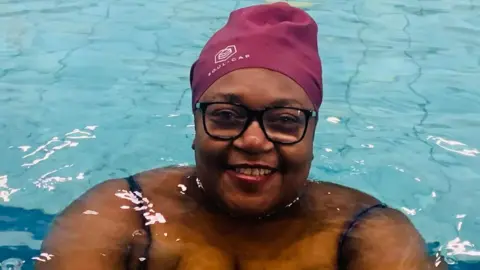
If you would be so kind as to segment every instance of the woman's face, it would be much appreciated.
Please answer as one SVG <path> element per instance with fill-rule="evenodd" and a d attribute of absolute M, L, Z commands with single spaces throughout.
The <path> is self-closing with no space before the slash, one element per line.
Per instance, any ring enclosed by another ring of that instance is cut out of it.
<path fill-rule="evenodd" d="M 249 215 L 258 216 L 290 203 L 298 197 L 306 185 L 313 155 L 312 151 L 316 119 L 311 117 L 303 123 L 301 121 L 303 114 L 296 110 L 279 110 L 265 113 L 263 121 L 270 138 L 290 141 L 299 134 L 298 129 L 306 124 L 307 128 L 303 139 L 296 143 L 287 145 L 270 141 L 262 129 L 259 122 L 255 120 L 251 122 L 240 136 L 230 140 L 222 140 L 211 136 L 230 136 L 241 130 L 246 118 L 246 110 L 226 104 L 209 105 L 205 111 L 206 131 L 203 121 L 202 110 L 195 110 L 195 126 L 196 132 L 194 142 L 197 175 L 207 195 L 234 215 Z M 242 105 L 252 110 L 260 110 L 267 107 L 278 106 L 292 107 L 310 110 L 315 110 L 313 105 L 304 91 L 297 83 L 282 74 L 264 69 L 242 69 L 230 73 L 220 78 L 204 93 L 199 102 L 223 102 Z"/>

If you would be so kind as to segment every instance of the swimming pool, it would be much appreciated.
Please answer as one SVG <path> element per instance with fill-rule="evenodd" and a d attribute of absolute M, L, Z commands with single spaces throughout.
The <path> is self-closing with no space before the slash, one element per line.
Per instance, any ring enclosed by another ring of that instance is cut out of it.
<path fill-rule="evenodd" d="M 30 269 L 33 257 L 37 256 L 43 235 L 52 217 L 88 188 L 107 179 L 165 165 L 194 163 L 190 147 L 193 133 L 188 76 L 189 67 L 210 35 L 224 23 L 232 9 L 265 1 L 197 0 L 193 1 L 93 0 L 48 1 L 44 0 L 0 0 L 0 261 L 13 257 L 25 260 L 24 269 Z M 480 141 L 477 134 L 480 129 L 480 15 L 480 4 L 470 0 L 407 1 L 393 0 L 374 1 L 358 0 L 330 1 L 304 0 L 301 4 L 319 23 L 319 45 L 324 65 L 325 101 L 320 112 L 320 123 L 316 132 L 315 158 L 311 173 L 314 178 L 329 180 L 366 191 L 407 213 L 429 243 L 438 242 L 442 253 L 454 262 L 462 260 L 461 270 L 479 266 L 472 261 L 480 261 L 480 211 L 474 209 L 480 201 Z"/>

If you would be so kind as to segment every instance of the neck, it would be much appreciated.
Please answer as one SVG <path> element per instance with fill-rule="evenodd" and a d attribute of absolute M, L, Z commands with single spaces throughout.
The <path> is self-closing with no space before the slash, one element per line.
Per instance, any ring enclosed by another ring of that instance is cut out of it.
<path fill-rule="evenodd" d="M 189 185 L 194 192 L 191 194 L 193 198 L 209 212 L 213 214 L 220 215 L 230 218 L 232 221 L 244 223 L 244 222 L 253 223 L 274 221 L 286 218 L 290 219 L 300 215 L 303 213 L 302 200 L 308 188 L 308 182 L 298 197 L 295 198 L 276 206 L 261 214 L 252 214 L 233 212 L 224 204 L 220 200 L 215 198 L 207 193 L 200 179 L 194 174 L 187 177 L 190 180 Z"/>

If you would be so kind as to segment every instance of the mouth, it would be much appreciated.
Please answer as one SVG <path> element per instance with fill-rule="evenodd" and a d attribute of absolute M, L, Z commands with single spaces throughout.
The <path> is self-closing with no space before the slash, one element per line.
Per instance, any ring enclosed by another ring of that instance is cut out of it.
<path fill-rule="evenodd" d="M 242 164 L 238 165 L 234 165 L 230 166 L 227 172 L 237 180 L 246 182 L 255 183 L 263 182 L 269 179 L 271 175 L 273 175 L 277 170 L 273 167 L 257 164 Z"/>

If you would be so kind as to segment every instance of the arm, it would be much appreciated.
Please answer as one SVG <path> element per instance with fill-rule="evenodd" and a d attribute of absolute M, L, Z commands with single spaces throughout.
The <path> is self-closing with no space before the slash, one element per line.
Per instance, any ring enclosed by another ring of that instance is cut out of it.
<path fill-rule="evenodd" d="M 446 269 L 444 264 L 435 266 L 435 261 L 428 257 L 425 247 L 424 241 L 419 233 L 407 217 L 399 211 L 387 208 L 388 209 L 378 209 L 367 216 L 360 221 L 351 232 L 342 251 L 342 257 L 345 258 L 341 269 L 356 270 L 382 270 L 386 269 L 393 270 L 437 270 Z"/>
<path fill-rule="evenodd" d="M 35 269 L 40 270 L 78 270 L 89 269 L 93 270 L 108 269 L 126 269 L 127 248 L 132 238 L 132 233 L 141 226 L 135 211 L 120 209 L 121 205 L 134 205 L 127 200 L 114 196 L 118 190 L 128 190 L 127 184 L 122 180 L 109 180 L 94 187 L 71 204 L 56 218 L 49 233 L 43 242 L 41 252 L 53 255 L 50 260 L 43 262 L 37 261 Z M 94 211 L 99 214 L 85 214 L 87 210 Z"/>

